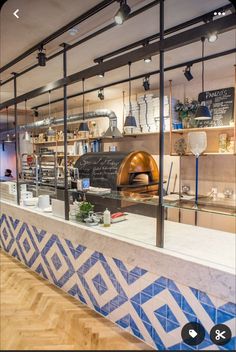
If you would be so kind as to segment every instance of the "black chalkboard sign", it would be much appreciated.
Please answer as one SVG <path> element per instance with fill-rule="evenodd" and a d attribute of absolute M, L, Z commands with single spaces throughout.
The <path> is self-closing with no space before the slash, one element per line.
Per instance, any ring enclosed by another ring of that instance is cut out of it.
<path fill-rule="evenodd" d="M 114 190 L 117 189 L 117 177 L 120 165 L 124 159 L 129 153 L 115 152 L 102 152 L 98 153 L 89 153 L 85 154 L 78 159 L 75 166 L 79 171 L 79 178 L 90 178 L 90 186 L 97 187 L 110 188 Z"/>
<path fill-rule="evenodd" d="M 229 126 L 231 121 L 233 121 L 234 117 L 234 87 L 229 88 L 225 88 L 216 90 L 208 91 L 200 93 L 198 99 L 200 103 L 204 101 L 206 106 L 208 106 L 211 112 L 212 120 L 208 121 L 201 121 L 202 126 Z"/>

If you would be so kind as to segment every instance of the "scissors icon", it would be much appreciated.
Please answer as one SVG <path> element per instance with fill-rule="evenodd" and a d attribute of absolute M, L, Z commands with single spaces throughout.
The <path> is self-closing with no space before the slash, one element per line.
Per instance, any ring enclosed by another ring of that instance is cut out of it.
<path fill-rule="evenodd" d="M 215 331 L 216 335 L 215 339 L 218 341 L 222 338 L 222 339 L 226 339 L 227 338 L 223 335 L 227 332 L 226 331 L 222 331 L 222 332 L 219 330 L 217 330 Z"/>

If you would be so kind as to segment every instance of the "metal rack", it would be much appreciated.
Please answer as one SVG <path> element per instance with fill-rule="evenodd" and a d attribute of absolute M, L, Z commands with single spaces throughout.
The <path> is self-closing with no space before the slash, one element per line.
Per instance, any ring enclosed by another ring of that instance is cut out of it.
<path fill-rule="evenodd" d="M 32 162 L 30 165 L 27 159 L 27 157 L 30 155 L 26 153 L 23 153 L 21 159 L 21 182 L 25 183 L 27 184 L 29 189 L 32 190 L 33 190 L 37 193 L 35 194 L 38 195 L 38 158 L 36 154 L 32 155 Z"/>
<path fill-rule="evenodd" d="M 46 186 L 56 194 L 57 192 L 57 160 L 56 153 L 53 151 L 48 151 L 42 152 L 42 151 L 37 155 L 38 165 L 38 184 L 40 188 Z"/>

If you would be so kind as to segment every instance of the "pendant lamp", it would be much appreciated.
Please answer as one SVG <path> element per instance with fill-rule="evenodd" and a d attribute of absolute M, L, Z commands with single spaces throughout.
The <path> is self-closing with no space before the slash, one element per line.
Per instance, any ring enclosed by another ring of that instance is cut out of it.
<path fill-rule="evenodd" d="M 205 104 L 205 102 L 202 102 L 200 106 L 198 108 L 195 115 L 195 120 L 201 121 L 205 121 L 210 120 L 212 119 L 211 114 L 209 109 Z M 205 38 L 203 37 L 201 38 L 202 44 L 202 92 L 204 92 L 204 59 L 204 48 Z"/>
<path fill-rule="evenodd" d="M 134 116 L 132 114 L 131 96 L 131 62 L 129 62 L 129 113 L 126 117 L 124 126 L 127 127 L 137 127 L 136 120 Z"/>
<path fill-rule="evenodd" d="M 56 132 L 52 129 L 51 124 L 51 91 L 49 91 L 49 102 L 48 107 L 49 105 L 48 112 L 49 118 L 48 116 L 49 122 L 49 127 L 47 133 L 48 136 L 55 136 Z"/>
<path fill-rule="evenodd" d="M 27 130 L 26 131 L 27 119 L 27 100 L 25 100 L 25 133 L 23 139 L 28 142 L 30 141 L 30 136 Z"/>
<path fill-rule="evenodd" d="M 8 132 L 9 128 L 8 121 L 8 107 L 6 107 L 7 121 L 7 133 L 6 140 L 3 142 L 8 143 L 12 143 L 12 141 L 11 137 Z"/>
<path fill-rule="evenodd" d="M 79 132 L 89 132 L 89 129 L 88 124 L 85 120 L 85 103 L 84 88 L 84 83 L 85 79 L 83 77 L 82 81 L 82 85 L 83 97 L 83 122 L 81 122 L 79 128 Z"/>

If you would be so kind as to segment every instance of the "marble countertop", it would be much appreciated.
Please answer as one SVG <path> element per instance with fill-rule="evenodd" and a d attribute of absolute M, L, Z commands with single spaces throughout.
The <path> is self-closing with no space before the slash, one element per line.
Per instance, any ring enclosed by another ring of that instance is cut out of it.
<path fill-rule="evenodd" d="M 40 228 L 45 224 L 44 229 L 60 236 L 71 240 L 76 244 L 81 244 L 87 247 L 101 252 L 111 257 L 115 256 L 129 264 L 135 264 L 153 273 L 163 275 L 188 286 L 194 287 L 220 298 L 235 302 L 235 251 L 236 239 L 235 234 L 182 224 L 169 221 L 165 221 L 165 233 L 164 248 L 155 248 L 156 219 L 134 214 L 128 214 L 128 220 L 111 225 L 111 227 L 105 228 L 101 225 L 91 227 L 59 218 L 55 218 L 52 214 L 40 213 L 33 209 L 20 207 L 1 200 L 1 212 L 9 212 L 15 217 L 31 223 Z M 47 221 L 43 221 L 42 217 L 47 217 Z"/>

